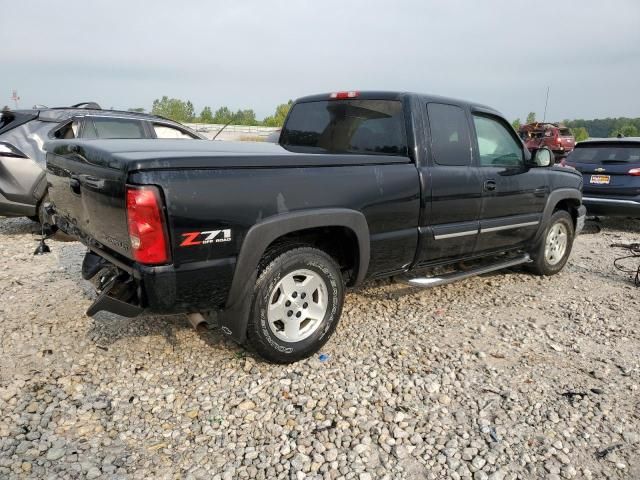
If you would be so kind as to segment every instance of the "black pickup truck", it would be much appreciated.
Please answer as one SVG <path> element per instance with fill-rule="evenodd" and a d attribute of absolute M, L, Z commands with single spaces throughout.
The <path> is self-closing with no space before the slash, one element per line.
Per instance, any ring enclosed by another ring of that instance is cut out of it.
<path fill-rule="evenodd" d="M 267 360 L 284 363 L 307 357 L 322 347 L 337 326 L 346 289 L 372 278 L 393 277 L 418 287 L 432 286 L 524 263 L 537 274 L 552 275 L 563 269 L 586 214 L 581 200 L 582 178 L 575 170 L 554 166 L 552 152 L 543 148 L 531 155 L 508 123 L 496 110 L 477 104 L 421 94 L 380 92 L 339 92 L 306 97 L 295 101 L 276 144 L 157 140 L 56 140 L 46 144 L 50 204 L 48 208 L 58 228 L 79 238 L 88 248 L 81 273 L 98 284 L 99 295 L 87 314 L 104 310 L 131 317 L 143 312 L 204 314 L 216 319 L 223 332 L 242 344 L 249 343 Z"/>

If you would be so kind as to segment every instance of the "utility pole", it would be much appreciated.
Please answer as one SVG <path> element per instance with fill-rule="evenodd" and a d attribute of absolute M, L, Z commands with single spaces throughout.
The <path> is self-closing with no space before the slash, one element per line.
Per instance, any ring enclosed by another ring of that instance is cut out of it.
<path fill-rule="evenodd" d="M 17 90 L 13 90 L 11 100 L 13 100 L 15 103 L 15 108 L 18 109 L 18 103 L 20 99 L 20 98 L 18 95 L 18 94 Z"/>
<path fill-rule="evenodd" d="M 546 120 L 547 108 L 548 104 L 550 87 L 549 85 L 547 88 L 545 105 L 543 119 L 543 124 Z"/>

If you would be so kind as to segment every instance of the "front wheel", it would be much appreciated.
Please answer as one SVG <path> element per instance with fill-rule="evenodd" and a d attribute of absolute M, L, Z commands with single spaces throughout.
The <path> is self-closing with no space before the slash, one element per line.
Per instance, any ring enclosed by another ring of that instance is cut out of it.
<path fill-rule="evenodd" d="M 291 363 L 311 355 L 317 351 L 326 343 L 338 324 L 343 304 L 345 287 L 339 267 L 334 259 L 321 250 L 308 247 L 303 247 L 286 251 L 270 262 L 261 273 L 256 283 L 248 327 L 248 339 L 250 344 L 263 358 L 276 363 Z"/>
<path fill-rule="evenodd" d="M 573 220 L 570 214 L 563 210 L 557 210 L 551 217 L 547 228 L 544 235 L 532 255 L 534 260 L 531 267 L 534 272 L 540 275 L 548 276 L 556 274 L 563 268 L 567 261 L 571 252 L 574 239 L 574 229 Z"/>

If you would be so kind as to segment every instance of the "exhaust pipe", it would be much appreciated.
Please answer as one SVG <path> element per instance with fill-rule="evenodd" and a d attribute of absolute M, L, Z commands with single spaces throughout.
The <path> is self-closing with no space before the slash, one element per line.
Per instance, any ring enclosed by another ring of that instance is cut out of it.
<path fill-rule="evenodd" d="M 206 320 L 202 314 L 200 313 L 191 313 L 187 315 L 187 318 L 191 326 L 196 330 L 197 330 L 205 324 L 206 324 Z"/>

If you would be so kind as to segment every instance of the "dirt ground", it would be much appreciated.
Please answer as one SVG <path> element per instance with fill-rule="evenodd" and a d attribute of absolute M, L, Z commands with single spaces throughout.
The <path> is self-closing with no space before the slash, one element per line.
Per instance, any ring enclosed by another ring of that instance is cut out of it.
<path fill-rule="evenodd" d="M 37 225 L 26 219 L 0 219 L 0 478 L 359 478 L 469 478 L 478 479 L 640 478 L 640 290 L 633 285 L 630 275 L 615 270 L 612 260 L 624 252 L 608 247 L 613 242 L 640 242 L 640 220 L 603 220 L 598 234 L 593 222 L 577 240 L 567 268 L 552 278 L 540 278 L 515 269 L 428 290 L 417 290 L 386 282 L 373 283 L 348 294 L 340 326 L 323 351 L 329 358 L 323 362 L 317 356 L 290 366 L 271 365 L 222 337 L 216 328 L 196 333 L 182 316 L 126 319 L 103 313 L 92 319 L 83 314 L 96 295 L 79 274 L 84 251 L 81 244 L 50 241 L 51 254 L 34 257 Z"/>

